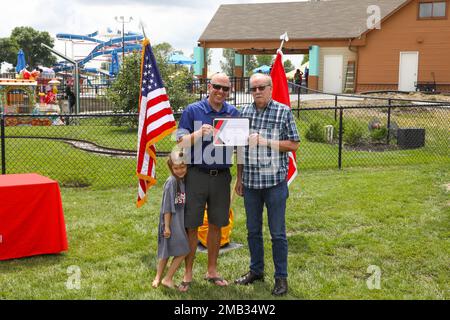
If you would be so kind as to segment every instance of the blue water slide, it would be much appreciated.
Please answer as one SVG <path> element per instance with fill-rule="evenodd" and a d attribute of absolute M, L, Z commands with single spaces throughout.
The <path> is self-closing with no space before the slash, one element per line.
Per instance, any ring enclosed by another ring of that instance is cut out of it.
<path fill-rule="evenodd" d="M 119 37 L 106 41 L 101 40 L 93 38 L 98 35 L 98 31 L 94 32 L 94 33 L 86 35 L 80 35 L 68 34 L 60 33 L 56 35 L 57 39 L 64 40 L 79 40 L 92 42 L 98 44 L 86 57 L 77 61 L 81 67 L 87 63 L 91 60 L 99 56 L 104 55 L 112 54 L 114 52 L 119 53 L 123 51 L 127 52 L 131 52 L 137 50 L 141 50 L 142 46 L 139 44 L 126 44 L 126 42 L 143 40 L 144 38 L 142 35 L 130 32 L 124 35 L 124 37 Z M 59 63 L 54 66 L 55 71 L 64 71 L 73 69 L 72 65 L 64 63 Z M 116 45 L 125 43 L 124 49 L 121 47 L 112 49 L 104 50 L 104 48 Z"/>
<path fill-rule="evenodd" d="M 115 48 L 117 49 L 113 49 L 102 51 L 92 52 L 87 56 L 84 59 L 78 60 L 79 65 L 82 66 L 89 62 L 91 60 L 99 56 L 112 54 L 114 51 L 118 54 L 122 52 L 122 48 Z M 62 62 L 55 64 L 54 70 L 57 71 L 65 71 L 73 69 L 73 65 L 69 64 L 61 63 Z M 126 53 L 135 51 L 139 51 L 143 48 L 140 44 L 137 44 L 133 45 L 128 45 L 123 48 Z"/>
<path fill-rule="evenodd" d="M 141 35 L 131 35 L 127 36 L 124 36 L 123 40 L 122 37 L 116 38 L 114 38 L 108 41 L 104 42 L 102 42 L 93 49 L 90 54 L 92 54 L 102 49 L 102 48 L 111 46 L 117 44 L 121 44 L 122 42 L 135 41 L 139 41 L 143 39 L 144 37 Z"/>
<path fill-rule="evenodd" d="M 99 56 L 102 55 L 108 55 L 113 53 L 114 52 L 118 53 L 122 52 L 122 48 L 114 48 L 116 49 L 112 49 L 100 51 L 93 51 L 83 59 L 78 61 L 81 65 L 85 64 L 94 58 Z M 126 53 L 131 52 L 135 50 L 141 50 L 142 46 L 140 44 L 137 44 L 133 45 L 125 45 L 124 50 Z"/>
<path fill-rule="evenodd" d="M 95 38 L 83 35 L 79 35 L 69 34 L 60 33 L 56 35 L 57 39 L 62 40 L 80 40 L 93 42 L 98 43 L 103 43 L 103 41 L 96 39 Z"/>
<path fill-rule="evenodd" d="M 87 37 L 94 37 L 98 35 L 98 31 L 95 32 L 91 34 L 88 34 Z"/>

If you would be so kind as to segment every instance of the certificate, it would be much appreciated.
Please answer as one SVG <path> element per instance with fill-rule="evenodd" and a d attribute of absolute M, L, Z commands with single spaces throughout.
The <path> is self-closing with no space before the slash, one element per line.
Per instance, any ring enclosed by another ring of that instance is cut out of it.
<path fill-rule="evenodd" d="M 248 140 L 250 128 L 250 118 L 232 117 L 228 117 L 226 118 L 215 118 L 213 121 L 214 132 L 213 135 L 213 142 L 214 146 L 244 146 L 248 145 Z"/>

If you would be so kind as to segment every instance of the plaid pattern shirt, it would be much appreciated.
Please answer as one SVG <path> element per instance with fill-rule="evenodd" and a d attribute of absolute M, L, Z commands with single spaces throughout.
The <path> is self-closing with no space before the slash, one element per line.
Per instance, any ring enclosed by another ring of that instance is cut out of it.
<path fill-rule="evenodd" d="M 262 189 L 272 187 L 280 183 L 286 179 L 289 161 L 287 152 L 280 152 L 265 146 L 259 146 L 250 148 L 246 146 L 244 152 L 243 183 L 245 187 L 253 189 Z M 277 141 L 281 141 L 288 140 L 298 142 L 300 141 L 299 135 L 290 107 L 273 100 L 271 100 L 265 109 L 258 112 L 254 103 L 248 105 L 243 108 L 240 116 L 250 118 L 250 134 L 255 133 L 259 133 L 261 137 Z"/>

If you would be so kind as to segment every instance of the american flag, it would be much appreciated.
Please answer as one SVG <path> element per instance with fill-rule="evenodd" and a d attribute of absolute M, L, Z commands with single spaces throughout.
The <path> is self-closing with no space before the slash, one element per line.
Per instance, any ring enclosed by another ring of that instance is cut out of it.
<path fill-rule="evenodd" d="M 156 151 L 155 144 L 162 139 L 173 132 L 176 128 L 176 123 L 173 115 L 168 96 L 164 87 L 158 67 L 148 39 L 144 39 L 143 44 L 142 58 L 141 65 L 139 117 L 137 164 L 137 175 L 139 179 L 137 207 L 141 207 L 146 202 L 148 189 L 156 183 Z"/>
<path fill-rule="evenodd" d="M 272 99 L 284 104 L 290 107 L 290 98 L 286 75 L 282 62 L 282 52 L 278 50 L 276 58 L 271 70 L 271 76 L 273 84 Z M 296 159 L 296 153 L 290 152 L 288 153 L 289 159 L 289 164 L 287 178 L 286 178 L 288 185 L 294 180 L 298 173 Z"/>

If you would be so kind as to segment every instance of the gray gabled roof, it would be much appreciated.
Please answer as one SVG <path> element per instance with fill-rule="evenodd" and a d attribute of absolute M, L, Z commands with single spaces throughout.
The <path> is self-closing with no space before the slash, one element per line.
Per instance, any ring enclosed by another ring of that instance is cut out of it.
<path fill-rule="evenodd" d="M 367 30 L 367 19 L 372 14 L 367 12 L 369 6 L 376 5 L 380 7 L 382 19 L 410 0 L 330 0 L 330 1 L 296 2 L 223 5 L 221 5 L 201 36 L 198 41 L 238 41 L 261 40 L 278 40 L 280 35 L 287 31 L 290 39 L 341 39 L 358 37 Z"/>

